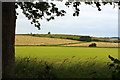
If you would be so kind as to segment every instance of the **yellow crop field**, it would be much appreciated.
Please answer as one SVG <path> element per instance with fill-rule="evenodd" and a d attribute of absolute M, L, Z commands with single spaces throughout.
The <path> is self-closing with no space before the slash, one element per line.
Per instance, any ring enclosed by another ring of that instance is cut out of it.
<path fill-rule="evenodd" d="M 92 43 L 96 43 L 97 45 L 97 47 L 116 47 L 120 47 L 119 44 L 120 46 L 120 43 L 116 43 L 104 42 L 88 42 L 86 43 L 82 43 L 76 44 L 64 45 L 65 46 L 88 46 Z"/>
<path fill-rule="evenodd" d="M 65 39 L 49 38 L 45 37 L 37 37 L 22 35 L 16 35 L 15 38 L 15 45 L 54 45 L 61 44 L 74 43 L 79 43 L 80 41 L 71 40 Z"/>

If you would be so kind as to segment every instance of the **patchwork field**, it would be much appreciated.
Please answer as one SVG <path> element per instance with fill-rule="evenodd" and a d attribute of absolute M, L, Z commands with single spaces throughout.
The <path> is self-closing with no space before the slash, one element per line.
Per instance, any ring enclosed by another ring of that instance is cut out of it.
<path fill-rule="evenodd" d="M 80 46 L 87 47 L 92 43 L 96 43 L 97 45 L 97 47 L 119 47 L 120 43 L 116 43 L 104 42 L 85 42 L 73 40 L 65 39 L 54 38 L 42 37 L 38 37 L 26 35 L 16 35 L 15 40 L 15 45 L 47 45 L 45 46 L 49 45 L 53 45 L 64 46 Z"/>
<path fill-rule="evenodd" d="M 109 68 L 108 65 L 111 61 L 108 57 L 108 55 L 110 55 L 115 58 L 118 58 L 118 49 L 120 49 L 115 47 L 119 47 L 118 44 L 119 43 L 101 42 L 86 42 L 74 40 L 66 39 L 59 38 L 62 36 L 60 35 L 54 35 L 54 39 L 53 36 L 51 39 L 50 35 L 47 35 L 47 37 L 43 37 L 46 35 L 39 36 L 23 35 L 16 35 L 15 38 L 15 55 L 16 59 L 15 68 L 15 74 L 16 78 L 44 78 L 48 78 L 52 80 L 54 78 L 57 80 L 57 78 L 111 78 L 112 76 L 112 69 Z M 96 43 L 97 45 L 97 47 L 87 47 L 92 43 Z M 70 36 L 62 35 L 64 37 L 72 37 L 79 38 L 79 36 L 74 36 L 68 35 Z"/>

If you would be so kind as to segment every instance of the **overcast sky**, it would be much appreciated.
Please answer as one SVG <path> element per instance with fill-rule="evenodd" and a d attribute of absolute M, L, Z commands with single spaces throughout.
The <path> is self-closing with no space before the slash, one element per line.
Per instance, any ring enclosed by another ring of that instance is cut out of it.
<path fill-rule="evenodd" d="M 46 33 L 51 32 L 53 34 L 63 34 L 80 35 L 86 35 L 99 37 L 103 37 L 118 36 L 118 8 L 113 8 L 113 4 L 112 6 L 109 5 L 101 6 L 102 11 L 98 11 L 97 8 L 95 8 L 89 5 L 85 5 L 85 4 L 80 5 L 80 15 L 77 17 L 73 17 L 73 9 L 71 7 L 69 8 L 65 6 L 63 2 L 58 2 L 56 3 L 59 8 L 62 9 L 66 10 L 66 16 L 62 17 L 56 17 L 55 20 L 53 20 L 49 22 L 45 20 L 40 20 L 41 26 L 41 30 L 38 30 L 34 25 L 30 24 L 30 21 L 22 14 L 22 10 L 18 9 L 17 12 L 19 13 L 16 26 L 16 34 L 26 34 L 31 33 L 48 34 Z"/>

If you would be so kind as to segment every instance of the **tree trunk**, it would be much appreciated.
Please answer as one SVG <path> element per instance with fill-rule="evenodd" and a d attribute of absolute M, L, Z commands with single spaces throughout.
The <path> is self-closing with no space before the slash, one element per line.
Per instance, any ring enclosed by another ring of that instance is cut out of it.
<path fill-rule="evenodd" d="M 2 5 L 2 78 L 11 78 L 13 76 L 14 70 L 15 54 L 14 44 L 15 40 L 15 32 L 16 20 L 15 16 L 16 18 L 15 13 L 15 3 L 13 2 L 3 2 Z"/>

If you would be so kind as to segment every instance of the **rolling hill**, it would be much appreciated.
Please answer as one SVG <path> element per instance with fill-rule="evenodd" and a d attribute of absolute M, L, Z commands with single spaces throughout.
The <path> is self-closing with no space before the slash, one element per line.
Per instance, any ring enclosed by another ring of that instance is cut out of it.
<path fill-rule="evenodd" d="M 80 41 L 73 40 L 65 39 L 51 38 L 45 37 L 37 37 L 25 35 L 16 35 L 15 38 L 15 45 L 53 45 L 66 44 L 78 43 L 82 42 Z"/>
<path fill-rule="evenodd" d="M 88 46 L 92 43 L 96 43 L 97 45 L 97 47 L 119 47 L 118 43 L 119 45 L 119 43 L 104 42 L 98 42 L 94 41 L 90 42 L 85 42 L 76 40 L 72 40 L 68 38 L 72 37 L 70 38 L 75 37 L 73 38 L 77 37 L 78 37 L 78 36 L 62 35 L 61 36 L 59 35 L 58 34 L 57 37 L 47 37 L 44 35 L 43 37 L 43 34 L 40 38 L 40 36 L 24 35 L 16 35 L 15 38 L 15 45 L 24 45 L 22 46 L 27 45 L 32 45 L 37 46 L 35 45 L 44 46 L 83 46 L 87 47 Z M 64 38 L 67 36 L 67 37 L 65 40 Z M 53 35 L 55 36 L 57 35 L 55 35 Z M 104 39 L 103 37 L 102 39 Z M 59 39 L 58 37 L 59 36 Z M 60 38 L 61 37 L 63 38 Z"/>

